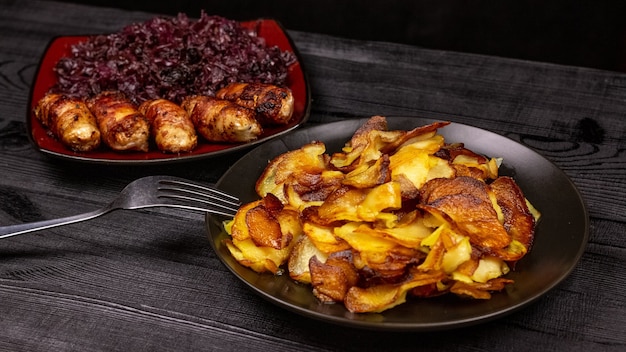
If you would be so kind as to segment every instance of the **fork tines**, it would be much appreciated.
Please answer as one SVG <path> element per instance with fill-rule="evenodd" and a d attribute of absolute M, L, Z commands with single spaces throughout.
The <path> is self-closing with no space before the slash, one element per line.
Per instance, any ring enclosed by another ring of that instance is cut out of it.
<path fill-rule="evenodd" d="M 231 217 L 234 216 L 241 204 L 238 198 L 217 189 L 211 186 L 199 184 L 188 180 L 171 178 L 158 180 L 158 198 L 176 199 L 176 204 L 169 204 L 169 205 L 187 209 L 207 212 Z"/>

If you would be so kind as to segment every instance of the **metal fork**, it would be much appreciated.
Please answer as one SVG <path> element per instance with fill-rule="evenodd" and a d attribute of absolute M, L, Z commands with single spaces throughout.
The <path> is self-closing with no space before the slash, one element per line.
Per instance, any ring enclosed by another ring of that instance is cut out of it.
<path fill-rule="evenodd" d="M 154 207 L 172 207 L 204 212 L 230 217 L 234 216 L 240 204 L 239 200 L 235 197 L 210 186 L 180 178 L 168 176 L 148 176 L 136 180 L 127 185 L 113 201 L 103 208 L 90 212 L 78 215 L 55 219 L 0 227 L 0 239 L 31 232 L 93 219 L 112 211 L 121 209 L 130 210 Z"/>

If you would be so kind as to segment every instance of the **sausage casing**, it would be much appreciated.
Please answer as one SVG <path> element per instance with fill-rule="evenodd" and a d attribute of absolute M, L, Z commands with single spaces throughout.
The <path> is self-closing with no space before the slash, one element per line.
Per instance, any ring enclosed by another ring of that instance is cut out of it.
<path fill-rule="evenodd" d="M 157 99 L 143 102 L 139 107 L 138 111 L 145 116 L 150 123 L 151 133 L 159 150 L 173 153 L 188 152 L 194 149 L 197 144 L 197 135 L 193 124 L 187 112 L 180 106 L 166 99 Z"/>
<path fill-rule="evenodd" d="M 134 150 L 137 151 L 148 151 L 150 133 L 148 121 L 145 118 L 136 108 L 134 104 L 122 93 L 117 91 L 105 91 L 87 100 L 87 105 L 96 118 L 102 137 L 103 142 L 113 150 L 122 151 Z"/>
<path fill-rule="evenodd" d="M 98 128 L 96 119 L 90 111 L 85 103 L 82 99 L 76 98 L 54 93 L 48 93 L 37 104 L 34 109 L 35 117 L 64 145 L 73 151 L 87 152 L 98 148 L 101 142 L 101 134 Z"/>
<path fill-rule="evenodd" d="M 293 114 L 294 108 L 294 98 L 290 89 L 268 84 L 256 83 L 232 83 L 216 92 L 216 98 L 229 100 L 255 111 L 262 123 L 273 124 L 285 124 L 289 122 Z"/>
<path fill-rule="evenodd" d="M 255 117 L 255 112 L 229 101 L 206 96 L 192 96 L 183 100 L 182 106 L 188 113 L 198 133 L 204 138 L 209 141 L 216 142 L 247 142 L 255 140 L 262 132 L 262 127 Z"/>

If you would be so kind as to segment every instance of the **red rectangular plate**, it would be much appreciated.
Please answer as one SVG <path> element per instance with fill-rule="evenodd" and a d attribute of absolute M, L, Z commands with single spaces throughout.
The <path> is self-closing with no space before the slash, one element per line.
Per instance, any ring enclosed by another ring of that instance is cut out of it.
<path fill-rule="evenodd" d="M 32 141 L 37 149 L 46 154 L 72 160 L 97 163 L 137 164 L 185 161 L 206 158 L 233 152 L 251 147 L 282 135 L 305 123 L 309 116 L 310 108 L 310 88 L 302 66 L 302 61 L 290 37 L 277 21 L 269 19 L 261 19 L 253 21 L 242 22 L 243 26 L 250 29 L 256 29 L 258 36 L 264 38 L 268 46 L 277 46 L 283 51 L 290 51 L 295 54 L 297 61 L 288 68 L 288 85 L 294 96 L 294 116 L 289 124 L 276 127 L 264 127 L 264 131 L 258 140 L 248 143 L 234 144 L 212 143 L 199 139 L 198 145 L 192 152 L 181 154 L 170 154 L 155 150 L 144 152 L 116 152 L 102 147 L 95 151 L 82 153 L 69 150 L 50 134 L 35 117 L 32 111 L 36 104 L 57 81 L 53 68 L 60 59 L 69 55 L 72 45 L 87 40 L 90 36 L 64 36 L 53 39 L 50 43 L 42 58 L 31 93 L 27 122 Z"/>

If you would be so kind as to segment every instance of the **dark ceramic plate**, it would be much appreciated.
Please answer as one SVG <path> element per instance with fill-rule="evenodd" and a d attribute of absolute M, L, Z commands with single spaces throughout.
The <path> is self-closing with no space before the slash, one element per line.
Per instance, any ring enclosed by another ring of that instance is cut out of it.
<path fill-rule="evenodd" d="M 385 330 L 403 330 L 420 331 L 449 329 L 476 324 L 498 318 L 515 311 L 533 302 L 552 289 L 569 275 L 581 256 L 588 240 L 588 216 L 582 199 L 575 186 L 565 174 L 552 163 L 537 153 L 514 141 L 491 132 L 461 124 L 454 123 L 438 131 L 445 137 L 447 142 L 461 142 L 474 151 L 490 156 L 503 158 L 501 174 L 513 176 L 524 191 L 526 196 L 542 214 L 537 230 L 533 248 L 517 265 L 515 271 L 507 275 L 516 281 L 503 291 L 495 294 L 490 300 L 464 300 L 451 295 L 429 299 L 409 299 L 403 304 L 379 314 L 354 314 L 349 312 L 340 304 L 323 304 L 318 302 L 311 292 L 311 287 L 297 284 L 285 276 L 277 277 L 267 274 L 258 274 L 236 262 L 222 243 L 225 236 L 218 218 L 207 216 L 207 224 L 211 242 L 220 259 L 237 277 L 262 296 L 280 306 L 309 317 L 347 326 Z M 350 120 L 303 129 L 255 148 L 232 166 L 217 183 L 219 188 L 236 195 L 245 202 L 258 199 L 254 191 L 254 184 L 270 158 L 297 148 L 313 140 L 321 140 L 327 144 L 327 152 L 338 151 L 365 120 Z M 388 118 L 390 129 L 407 129 L 427 124 L 433 121 L 420 118 Z"/>
<path fill-rule="evenodd" d="M 206 158 L 233 152 L 254 146 L 287 133 L 306 122 L 309 116 L 310 108 L 310 91 L 307 79 L 302 66 L 302 61 L 296 48 L 291 39 L 278 22 L 268 19 L 262 19 L 254 21 L 242 22 L 245 28 L 256 28 L 258 35 L 264 38 L 269 46 L 277 46 L 283 51 L 288 50 L 294 52 L 298 61 L 289 67 L 288 78 L 288 85 L 294 96 L 294 116 L 289 124 L 278 127 L 264 128 L 264 132 L 259 139 L 253 142 L 242 144 L 218 144 L 199 140 L 199 145 L 192 152 L 183 154 L 166 154 L 154 149 L 146 153 L 140 152 L 131 152 L 123 153 L 111 151 L 103 147 L 98 150 L 87 153 L 77 153 L 66 148 L 48 133 L 44 127 L 37 121 L 31 110 L 45 94 L 56 82 L 57 78 L 53 72 L 53 68 L 60 58 L 67 56 L 73 44 L 86 40 L 89 36 L 64 36 L 53 39 L 50 43 L 40 63 L 31 94 L 27 115 L 27 121 L 33 143 L 37 149 L 46 154 L 71 160 L 98 163 L 137 164 L 173 162 Z"/>

